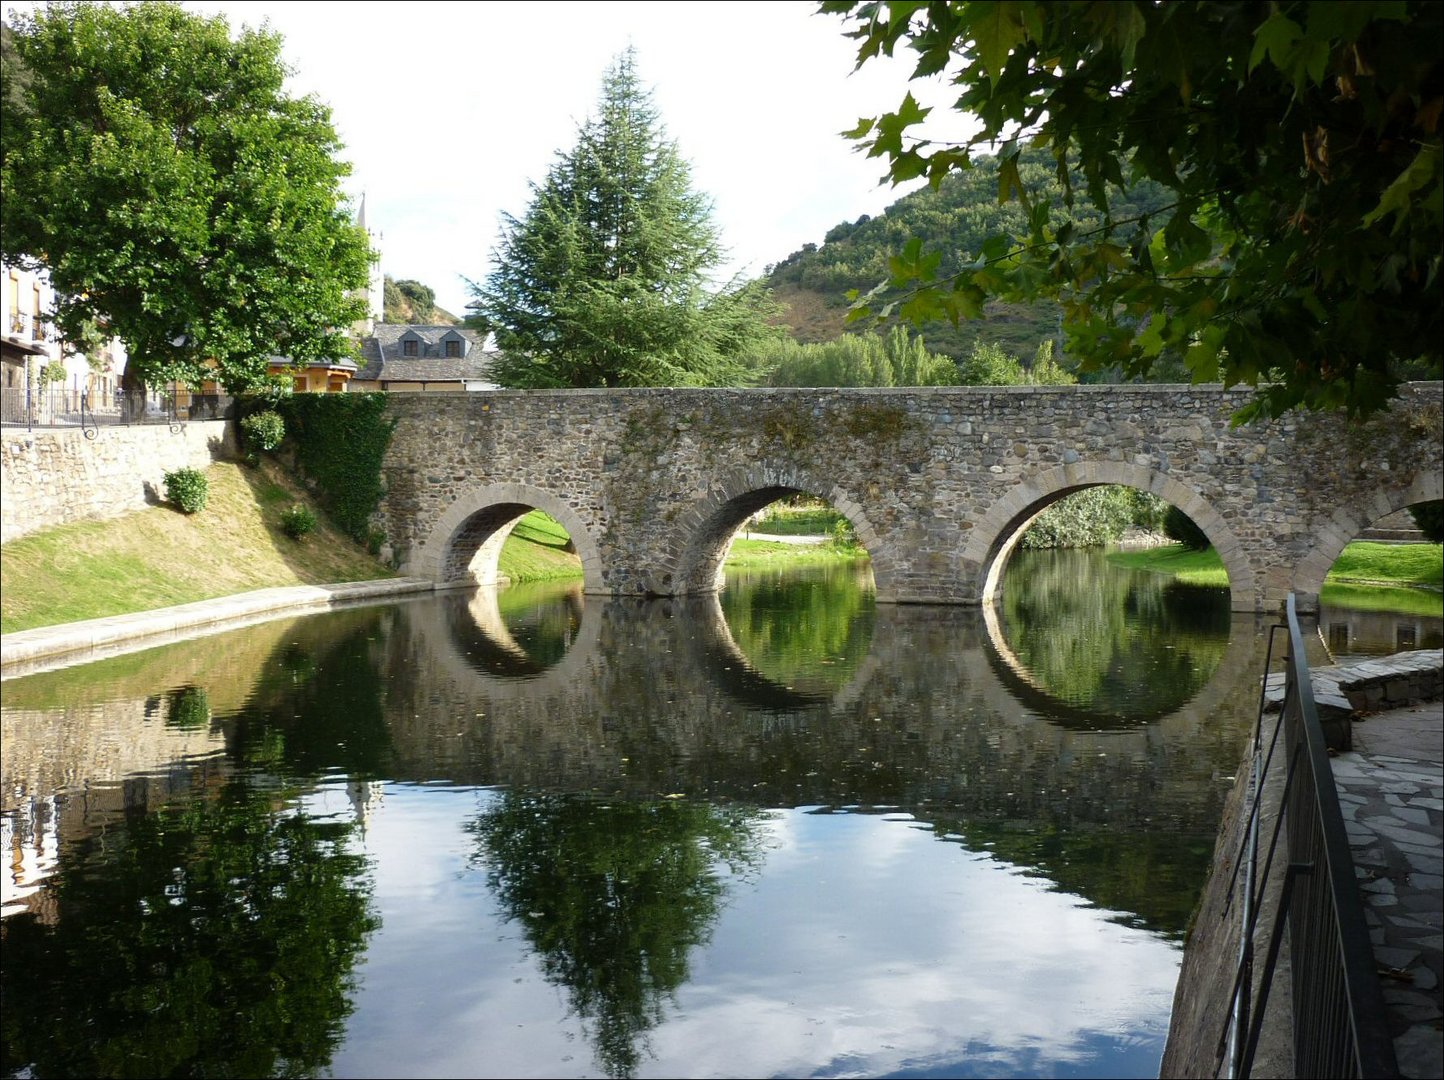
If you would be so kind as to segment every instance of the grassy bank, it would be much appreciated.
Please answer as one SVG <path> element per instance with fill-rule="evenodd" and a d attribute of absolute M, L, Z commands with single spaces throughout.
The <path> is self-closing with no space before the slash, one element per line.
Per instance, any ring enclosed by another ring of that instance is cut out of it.
<path fill-rule="evenodd" d="M 519 521 L 503 546 L 498 565 L 499 573 L 514 583 L 561 579 L 582 576 L 581 561 L 572 550 L 568 534 L 553 518 L 534 510 Z"/>
<path fill-rule="evenodd" d="M 1444 585 L 1444 552 L 1439 545 L 1400 545 L 1361 541 L 1349 544 L 1337 559 L 1326 580 L 1320 599 L 1326 604 L 1374 610 L 1394 610 L 1436 616 L 1444 607 L 1444 600 L 1439 591 Z M 1215 550 L 1190 551 L 1177 544 L 1152 549 L 1110 552 L 1107 558 L 1113 565 L 1171 575 L 1188 584 L 1225 586 L 1228 582 L 1222 563 Z"/>
<path fill-rule="evenodd" d="M 5 544 L 0 553 L 0 633 L 182 604 L 259 588 L 365 580 L 393 576 L 389 570 L 322 519 L 316 531 L 299 542 L 288 538 L 280 528 L 281 512 L 306 498 L 281 470 L 268 463 L 252 470 L 233 463 L 217 463 L 208 470 L 209 498 L 204 511 L 188 516 L 159 505 L 113 520 L 61 526 Z"/>
<path fill-rule="evenodd" d="M 566 532 L 557 522 L 541 512 L 532 511 L 519 522 L 504 546 L 499 561 L 499 573 L 514 583 L 581 577 L 581 562 L 571 550 Z M 757 533 L 736 540 L 726 561 L 726 566 L 741 568 L 775 565 L 785 561 L 790 565 L 809 566 L 867 558 L 867 552 L 859 547 L 839 548 L 831 544 L 805 545 L 761 539 Z"/>

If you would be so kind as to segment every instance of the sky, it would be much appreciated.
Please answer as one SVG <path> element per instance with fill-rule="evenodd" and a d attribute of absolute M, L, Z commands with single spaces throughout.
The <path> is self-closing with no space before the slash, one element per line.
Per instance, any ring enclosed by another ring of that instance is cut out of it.
<path fill-rule="evenodd" d="M 329 105 L 353 172 L 346 185 L 353 199 L 365 194 L 368 223 L 378 235 L 383 272 L 396 279 L 414 278 L 435 289 L 440 306 L 461 315 L 469 296 L 464 279 L 484 279 L 503 213 L 524 215 L 531 182 L 541 182 L 556 153 L 572 148 L 578 127 L 595 107 L 604 69 L 629 44 L 636 49 L 640 77 L 652 89 L 664 126 L 692 168 L 693 187 L 713 200 L 714 219 L 730 257 L 721 275 L 756 275 L 840 222 L 879 212 L 905 192 L 879 183 L 884 165 L 857 152 L 838 133 L 902 101 L 910 65 L 901 59 L 872 62 L 854 75 L 855 48 L 838 17 L 818 15 L 812 2 L 554 2 L 377 4 L 199 0 L 185 5 L 196 12 L 225 14 L 233 26 L 267 23 L 282 34 L 293 94 L 313 94 Z"/>

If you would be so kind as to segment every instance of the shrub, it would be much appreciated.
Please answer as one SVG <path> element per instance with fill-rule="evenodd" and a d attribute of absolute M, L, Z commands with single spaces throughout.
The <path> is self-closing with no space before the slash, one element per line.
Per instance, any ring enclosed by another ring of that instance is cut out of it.
<path fill-rule="evenodd" d="M 1023 549 L 1054 548 L 1079 548 L 1103 545 L 1117 540 L 1133 519 L 1133 500 L 1131 489 L 1113 486 L 1100 486 L 1079 491 L 1065 497 L 1046 509 L 1034 520 L 1019 542 Z"/>
<path fill-rule="evenodd" d="M 314 531 L 317 526 L 317 517 L 310 509 L 298 502 L 282 512 L 280 520 L 281 527 L 285 534 L 294 540 L 299 540 Z"/>
<path fill-rule="evenodd" d="M 248 447 L 254 450 L 273 451 L 285 437 L 285 424 L 281 416 L 273 410 L 269 409 L 246 416 L 240 423 Z"/>
<path fill-rule="evenodd" d="M 183 468 L 165 474 L 164 479 L 167 501 L 186 514 L 195 514 L 205 507 L 208 496 L 208 480 L 204 473 L 199 470 L 191 468 Z"/>
<path fill-rule="evenodd" d="M 1418 527 L 1430 543 L 1444 543 L 1444 501 L 1433 501 L 1409 507 L 1409 512 Z"/>
<path fill-rule="evenodd" d="M 1182 544 L 1190 550 L 1205 550 L 1213 545 L 1201 528 L 1187 515 L 1177 507 L 1170 506 L 1164 518 L 1164 532 L 1170 539 Z"/>

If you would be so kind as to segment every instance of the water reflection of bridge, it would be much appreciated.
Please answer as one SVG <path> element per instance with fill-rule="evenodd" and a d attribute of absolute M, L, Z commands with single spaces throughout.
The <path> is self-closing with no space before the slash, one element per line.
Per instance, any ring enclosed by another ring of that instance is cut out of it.
<path fill-rule="evenodd" d="M 766 806 L 895 806 L 930 821 L 1047 822 L 1050 828 L 1082 828 L 1126 846 L 1135 836 L 1190 836 L 1210 847 L 1223 795 L 1239 758 L 1254 694 L 1262 627 L 1252 616 L 1235 616 L 1222 662 L 1202 690 L 1169 714 L 1132 724 L 1064 723 L 1044 695 L 1022 700 L 1007 655 L 992 642 L 983 613 L 967 608 L 878 606 L 866 654 L 831 687 L 797 690 L 759 673 L 729 628 L 717 595 L 651 601 L 562 599 L 566 651 L 539 663 L 513 634 L 494 591 L 350 613 L 345 636 L 325 616 L 297 623 L 275 647 L 269 685 L 233 689 L 193 750 L 183 750 L 176 731 L 159 740 L 143 699 L 104 704 L 107 738 L 150 749 L 104 807 L 71 811 L 69 829 L 87 832 L 137 798 L 148 804 L 221 782 L 268 729 L 285 730 L 286 758 L 275 766 L 301 782 L 317 768 L 316 718 L 306 719 L 305 681 L 330 651 L 364 644 L 378 700 L 358 699 L 375 731 L 348 739 L 359 769 L 392 779 L 653 797 L 668 793 Z M 112 772 L 108 742 L 51 743 L 44 735 L 48 713 L 7 710 L 6 792 L 32 803 Z M 69 709 L 80 724 L 99 706 L 81 695 Z M 204 682 L 190 661 L 180 661 L 187 680 Z"/>
<path fill-rule="evenodd" d="M 405 608 L 405 645 L 394 660 L 402 666 L 427 665 L 427 695 L 447 708 L 401 707 L 391 713 L 396 762 L 435 776 L 436 731 L 457 716 L 475 718 L 447 747 L 446 775 L 459 781 L 650 794 L 681 792 L 773 801 L 780 805 L 865 802 L 871 796 L 897 803 L 899 783 L 918 802 L 943 799 L 992 811 L 1001 797 L 987 776 L 1024 774 L 1034 783 L 1010 786 L 1006 802 L 1015 812 L 1067 802 L 1069 816 L 1100 822 L 1158 814 L 1151 803 L 1163 763 L 1192 777 L 1179 790 L 1178 818 L 1211 830 L 1224 777 L 1233 774 L 1254 694 L 1262 621 L 1236 615 L 1221 663 L 1201 691 L 1172 712 L 1128 725 L 1076 716 L 1035 689 L 1032 700 L 1020 700 L 1018 679 L 980 611 L 959 608 L 879 606 L 866 658 L 831 693 L 798 692 L 757 672 L 733 638 L 716 595 L 666 600 L 588 602 L 565 661 L 520 681 L 477 666 L 475 647 L 457 639 L 456 607 L 418 605 Z"/>

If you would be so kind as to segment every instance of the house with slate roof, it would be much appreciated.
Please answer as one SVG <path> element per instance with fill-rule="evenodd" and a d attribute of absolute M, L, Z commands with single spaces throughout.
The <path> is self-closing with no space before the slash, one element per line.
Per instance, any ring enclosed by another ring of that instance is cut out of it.
<path fill-rule="evenodd" d="M 470 329 L 447 325 L 383 324 L 374 325 L 372 333 L 361 340 L 362 365 L 350 384 L 351 390 L 401 392 L 433 390 L 487 390 L 500 389 L 489 371 L 495 353 L 483 350 L 483 336 Z"/>

